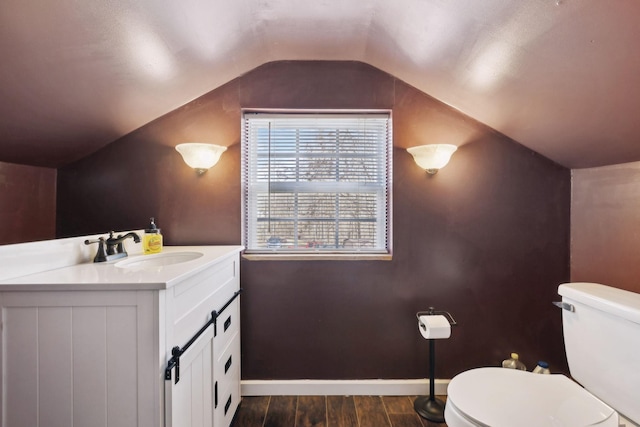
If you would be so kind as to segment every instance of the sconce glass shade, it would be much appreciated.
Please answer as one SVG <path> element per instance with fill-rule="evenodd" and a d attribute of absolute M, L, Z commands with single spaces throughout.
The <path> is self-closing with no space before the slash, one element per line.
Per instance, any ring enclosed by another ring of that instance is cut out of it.
<path fill-rule="evenodd" d="M 457 150 L 457 146 L 449 144 L 431 144 L 408 148 L 407 151 L 413 156 L 416 163 L 430 174 L 434 174 L 448 163 L 453 153 Z"/>
<path fill-rule="evenodd" d="M 200 175 L 217 163 L 221 155 L 227 148 L 219 145 L 200 143 L 184 143 L 176 146 L 176 150 L 182 155 L 183 159 L 187 165 L 194 168 Z"/>

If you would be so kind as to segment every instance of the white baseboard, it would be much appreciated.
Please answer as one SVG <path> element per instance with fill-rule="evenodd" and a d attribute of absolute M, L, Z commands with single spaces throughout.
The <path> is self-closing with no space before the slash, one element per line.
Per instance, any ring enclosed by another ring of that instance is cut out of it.
<path fill-rule="evenodd" d="M 410 396 L 429 395 L 429 379 L 369 379 L 365 380 L 241 380 L 241 395 L 246 396 L 313 395 L 363 395 L 386 396 Z M 449 379 L 435 379 L 434 389 L 436 395 L 446 395 Z"/>

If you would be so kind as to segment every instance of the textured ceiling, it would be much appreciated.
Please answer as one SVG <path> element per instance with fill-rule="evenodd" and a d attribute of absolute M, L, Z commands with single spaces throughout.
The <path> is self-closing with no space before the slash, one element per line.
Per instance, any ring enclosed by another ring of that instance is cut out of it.
<path fill-rule="evenodd" d="M 80 0 L 1 0 L 0 11 L 0 161 L 56 167 L 85 156 L 121 136 L 264 63 L 279 60 L 352 60 L 365 62 L 395 76 L 565 166 L 579 168 L 640 160 L 640 2 L 636 0 L 337 0 Z M 461 145 L 466 141 L 446 141 Z"/>

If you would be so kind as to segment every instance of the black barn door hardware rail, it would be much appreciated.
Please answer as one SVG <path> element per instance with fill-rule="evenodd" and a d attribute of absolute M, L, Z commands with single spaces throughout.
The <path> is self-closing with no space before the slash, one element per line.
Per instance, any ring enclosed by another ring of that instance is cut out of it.
<path fill-rule="evenodd" d="M 179 383 L 180 375 L 180 358 L 197 339 L 206 331 L 209 326 L 214 325 L 214 338 L 217 334 L 217 319 L 228 306 L 239 296 L 242 291 L 242 289 L 237 290 L 233 295 L 219 310 L 212 311 L 210 320 L 201 327 L 183 347 L 176 346 L 172 348 L 171 353 L 172 356 L 167 363 L 167 366 L 165 370 L 165 380 L 171 380 L 172 376 L 171 372 L 174 367 L 175 369 L 175 384 Z"/>

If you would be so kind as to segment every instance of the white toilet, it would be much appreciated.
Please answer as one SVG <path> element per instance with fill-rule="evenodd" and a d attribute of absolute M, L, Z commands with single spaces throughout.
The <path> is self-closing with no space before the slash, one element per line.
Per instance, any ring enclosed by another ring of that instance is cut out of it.
<path fill-rule="evenodd" d="M 483 426 L 500 427 L 525 427 L 562 426 L 566 427 L 640 425 L 640 294 L 592 283 L 570 283 L 560 285 L 558 291 L 562 298 L 562 313 L 565 348 L 571 375 L 582 386 L 561 374 L 543 375 L 511 369 L 497 368 L 481 368 L 469 370 L 454 377 L 449 384 L 444 418 L 449 427 Z"/>

